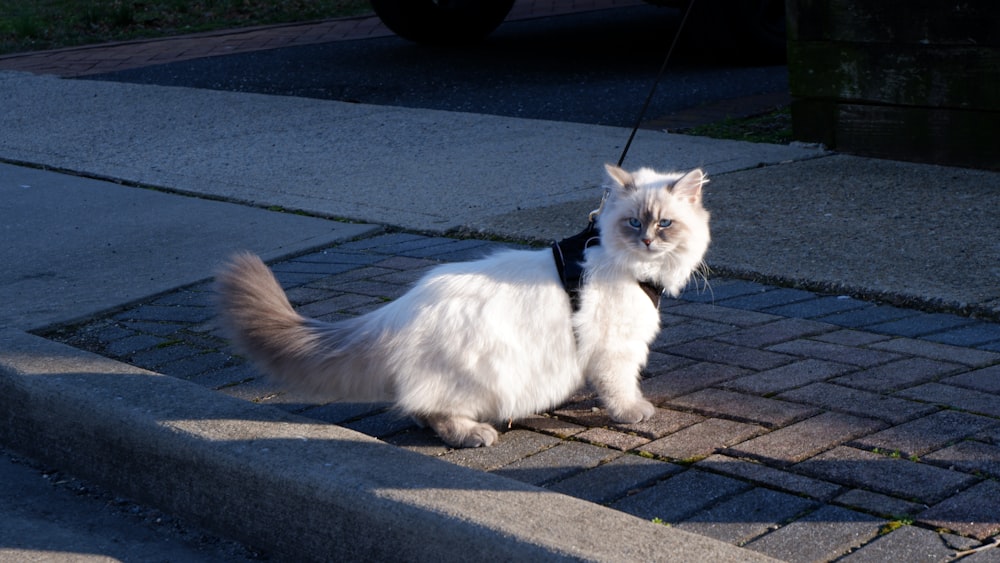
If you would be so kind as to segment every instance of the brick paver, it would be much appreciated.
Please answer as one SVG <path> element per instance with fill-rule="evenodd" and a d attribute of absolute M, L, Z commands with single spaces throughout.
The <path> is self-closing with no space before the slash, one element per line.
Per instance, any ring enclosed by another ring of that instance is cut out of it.
<path fill-rule="evenodd" d="M 489 448 L 461 449 L 450 451 L 441 458 L 453 463 L 467 467 L 488 471 L 496 470 L 553 447 L 562 442 L 557 438 L 521 430 L 514 430 L 507 433 L 512 439 L 500 441 Z"/>
<path fill-rule="evenodd" d="M 907 358 L 833 379 L 832 383 L 874 391 L 881 391 L 896 390 L 935 380 L 946 374 L 953 373 L 961 369 L 960 365 L 923 358 Z"/>
<path fill-rule="evenodd" d="M 776 398 L 792 402 L 814 405 L 832 411 L 876 418 L 892 424 L 899 424 L 920 416 L 937 411 L 939 407 L 923 403 L 905 400 L 873 392 L 855 389 L 825 382 L 817 382 L 809 385 L 779 394 Z"/>
<path fill-rule="evenodd" d="M 858 488 L 862 488 L 901 498 L 909 498 L 928 505 L 940 502 L 956 491 L 964 489 L 980 480 L 976 476 L 946 469 L 895 456 L 889 452 L 877 453 L 844 446 L 839 446 L 801 462 L 795 466 L 796 470 L 813 477 Z"/>
<path fill-rule="evenodd" d="M 714 340 L 703 339 L 672 346 L 662 351 L 701 361 L 708 361 L 757 370 L 775 368 L 795 361 L 793 356 L 746 346 L 740 346 Z"/>
<path fill-rule="evenodd" d="M 750 422 L 773 428 L 781 427 L 816 414 L 820 411 L 808 406 L 733 392 L 721 389 L 706 389 L 671 400 L 669 404 L 674 407 L 691 410 L 707 416 L 715 416 Z"/>
<path fill-rule="evenodd" d="M 603 410 L 598 408 L 596 399 L 554 410 L 555 415 L 585 426 L 597 428 L 610 427 L 621 432 L 631 433 L 649 439 L 655 439 L 674 432 L 701 421 L 702 417 L 697 415 L 670 409 L 659 408 L 650 419 L 633 424 L 622 424 L 613 422 Z"/>
<path fill-rule="evenodd" d="M 808 510 L 817 506 L 816 502 L 789 494 L 762 488 L 755 488 L 715 505 L 676 525 L 680 529 L 712 537 L 727 542 L 739 545 L 761 536 L 770 531 L 778 529 L 785 523 Z"/>
<path fill-rule="evenodd" d="M 946 314 L 927 314 L 870 326 L 869 329 L 875 332 L 911 337 L 915 337 L 931 335 L 971 324 L 971 320 L 954 315 Z"/>
<path fill-rule="evenodd" d="M 820 341 L 849 346 L 865 346 L 873 343 L 890 339 L 891 337 L 874 333 L 848 329 L 847 328 L 825 333 L 814 337 L 815 339 Z"/>
<path fill-rule="evenodd" d="M 875 538 L 885 522 L 877 517 L 832 506 L 825 506 L 812 513 L 747 544 L 746 547 L 785 561 L 829 561 Z"/>
<path fill-rule="evenodd" d="M 575 424 L 552 416 L 538 415 L 533 415 L 516 422 L 517 427 L 549 434 L 561 438 L 567 438 L 578 434 L 586 430 L 587 427 Z"/>
<path fill-rule="evenodd" d="M 494 473 L 525 482 L 541 486 L 563 480 L 571 476 L 610 461 L 623 455 L 617 451 L 581 442 L 565 441 L 557 444 L 551 448 L 508 464 L 494 471 Z"/>
<path fill-rule="evenodd" d="M 929 341 L 909 338 L 899 338 L 873 344 L 871 348 L 890 351 L 898 353 L 956 363 L 974 367 L 983 367 L 997 364 L 1000 360 L 1000 353 L 979 349 L 934 343 Z"/>
<path fill-rule="evenodd" d="M 844 296 L 826 296 L 777 307 L 769 308 L 768 312 L 773 314 L 790 316 L 809 319 L 823 317 L 867 307 L 871 304 Z"/>
<path fill-rule="evenodd" d="M 552 484 L 549 489 L 597 503 L 607 504 L 649 487 L 656 482 L 684 470 L 682 466 L 658 461 L 636 455 L 623 455 L 597 467 Z"/>
<path fill-rule="evenodd" d="M 635 450 L 652 440 L 639 435 L 601 427 L 602 428 L 590 428 L 575 435 L 576 438 L 593 444 L 624 451 Z"/>
<path fill-rule="evenodd" d="M 741 457 L 748 457 L 765 460 L 780 466 L 791 465 L 845 442 L 855 437 L 868 434 L 880 428 L 884 427 L 884 423 L 872 418 L 863 418 L 832 412 L 824 412 L 808 419 L 784 427 L 764 435 L 749 440 L 731 448 L 727 453 Z"/>
<path fill-rule="evenodd" d="M 758 292 L 751 294 L 715 301 L 720 305 L 731 308 L 764 311 L 774 308 L 817 299 L 816 295 L 810 292 L 802 290 L 785 288 L 779 288 L 771 286 L 762 286 Z"/>
<path fill-rule="evenodd" d="M 953 408 L 994 417 L 1000 417 L 1000 397 L 996 394 L 932 382 L 914 388 L 906 389 L 897 393 L 898 396 L 944 405 Z"/>
<path fill-rule="evenodd" d="M 613 508 L 647 519 L 658 519 L 668 523 L 674 523 L 687 519 L 729 497 L 751 489 L 750 485 L 742 481 L 696 469 L 689 469 L 677 475 L 611 504 Z"/>
<path fill-rule="evenodd" d="M 701 318 L 729 324 L 735 327 L 750 327 L 779 320 L 781 317 L 760 312 L 717 306 L 712 302 L 702 304 L 693 300 L 702 297 L 695 293 L 687 292 L 685 296 L 685 301 L 676 304 L 666 303 L 661 303 L 661 307 L 670 309 L 671 315 Z"/>
<path fill-rule="evenodd" d="M 924 456 L 923 461 L 948 468 L 953 467 L 965 472 L 976 473 L 992 479 L 1000 479 L 1000 446 L 972 440 L 964 440 L 951 446 L 936 451 Z"/>
<path fill-rule="evenodd" d="M 865 449 L 899 452 L 904 456 L 920 456 L 976 434 L 980 431 L 997 425 L 998 420 L 957 411 L 944 410 L 875 433 L 853 441 L 852 445 Z"/>
<path fill-rule="evenodd" d="M 946 561 L 955 557 L 956 553 L 976 544 L 973 540 L 952 534 L 942 534 L 915 526 L 903 526 L 883 535 L 862 548 L 857 550 L 839 561 L 843 563 L 883 563 L 887 561 L 928 562 Z"/>
<path fill-rule="evenodd" d="M 766 428 L 757 425 L 716 418 L 711 418 L 636 448 L 662 458 L 686 462 L 692 462 L 710 455 L 722 447 L 740 443 L 766 432 Z"/>
<path fill-rule="evenodd" d="M 739 377 L 752 372 L 745 369 L 727 365 L 703 362 L 693 362 L 682 358 L 680 364 L 668 371 L 664 371 L 657 366 L 647 365 L 647 375 L 653 376 L 645 379 L 641 383 L 644 395 L 656 403 L 664 403 L 668 399 L 695 392 Z"/>
<path fill-rule="evenodd" d="M 832 501 L 836 504 L 856 509 L 890 519 L 897 520 L 902 518 L 907 519 L 926 509 L 926 505 L 862 489 L 851 489 L 835 497 Z"/>
<path fill-rule="evenodd" d="M 813 336 L 834 330 L 837 328 L 825 323 L 821 323 L 800 318 L 786 318 L 778 317 L 776 321 L 760 324 L 716 337 L 715 340 L 743 346 L 763 347 L 780 343 L 796 338 Z"/>
<path fill-rule="evenodd" d="M 952 560 L 958 551 L 984 545 L 1000 532 L 1000 370 L 1000 356 L 977 336 L 965 346 L 875 332 L 856 315 L 849 328 L 820 320 L 773 316 L 774 301 L 823 299 L 797 290 L 763 298 L 775 288 L 741 280 L 712 280 L 715 296 L 741 300 L 734 309 L 694 291 L 663 303 L 664 330 L 645 370 L 644 393 L 659 407 L 653 419 L 629 426 L 611 422 L 592 393 L 584 390 L 552 413 L 520 420 L 490 448 L 454 450 L 384 405 L 311 404 L 309 398 L 287 394 L 227 350 L 212 330 L 210 285 L 198 284 L 78 326 L 52 331 L 47 336 L 210 387 L 228 394 L 366 432 L 398 446 L 478 470 L 494 472 L 672 525 L 792 560 L 829 560 L 849 553 L 859 562 L 887 553 L 930 553 Z M 393 232 L 351 242 L 274 265 L 297 307 L 322 318 L 337 319 L 366 312 L 399 294 L 429 268 L 443 260 L 475 258 L 510 244 Z M 889 317 L 926 327 L 921 312 L 891 308 Z M 867 315 L 871 325 L 885 324 L 886 314 Z M 910 526 L 882 528 L 888 521 L 902 519 Z M 746 308 L 759 298 L 761 310 Z"/>
<path fill-rule="evenodd" d="M 937 528 L 949 530 L 981 540 L 1000 533 L 1000 522 L 997 521 L 996 502 L 1000 497 L 1000 482 L 990 480 L 981 482 L 957 495 L 940 502 L 917 516 L 917 521 Z"/>
<path fill-rule="evenodd" d="M 720 386 L 730 390 L 758 395 L 768 396 L 780 392 L 805 386 L 811 383 L 823 381 L 838 375 L 855 370 L 853 366 L 838 363 L 812 359 L 809 359 L 780 367 L 755 373 L 723 382 Z"/>
<path fill-rule="evenodd" d="M 696 465 L 701 468 L 728 475 L 757 484 L 825 501 L 830 500 L 844 488 L 839 485 L 823 481 L 753 461 L 720 454 L 714 454 Z"/>
<path fill-rule="evenodd" d="M 832 343 L 814 339 L 797 339 L 768 347 L 768 350 L 799 356 L 848 364 L 860 367 L 871 367 L 891 361 L 900 357 L 898 354 L 871 349 Z"/>
<path fill-rule="evenodd" d="M 874 325 L 898 320 L 919 315 L 918 311 L 883 305 L 873 305 L 868 307 L 851 310 L 822 317 L 822 321 L 835 325 L 849 328 L 862 327 L 870 327 Z"/>
<path fill-rule="evenodd" d="M 953 377 L 942 379 L 940 383 L 975 389 L 996 394 L 1000 394 L 1000 365 L 996 365 L 991 367 L 964 373 Z"/>

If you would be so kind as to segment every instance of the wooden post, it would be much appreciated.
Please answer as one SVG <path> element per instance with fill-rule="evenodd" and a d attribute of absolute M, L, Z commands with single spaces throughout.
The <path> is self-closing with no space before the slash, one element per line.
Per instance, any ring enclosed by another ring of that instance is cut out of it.
<path fill-rule="evenodd" d="M 841 152 L 885 158 L 993 169 L 1000 169 L 1000 3 L 996 0 L 786 0 L 788 23 L 788 53 L 794 137 L 799 140 L 824 143 Z"/>

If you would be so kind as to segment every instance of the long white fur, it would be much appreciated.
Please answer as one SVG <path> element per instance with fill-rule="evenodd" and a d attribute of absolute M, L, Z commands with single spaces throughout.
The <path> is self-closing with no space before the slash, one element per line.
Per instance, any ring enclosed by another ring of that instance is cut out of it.
<path fill-rule="evenodd" d="M 602 245 L 588 248 L 579 311 L 574 313 L 559 279 L 550 250 L 510 250 L 473 262 L 436 266 L 406 294 L 369 314 L 337 323 L 325 323 L 297 315 L 268 268 L 255 255 L 239 254 L 218 274 L 216 287 L 222 324 L 235 344 L 267 373 L 324 398 L 352 401 L 390 401 L 400 410 L 431 426 L 444 441 L 454 446 L 490 445 L 498 437 L 492 423 L 546 411 L 558 405 L 586 382 L 595 388 L 614 420 L 633 423 L 653 415 L 655 408 L 642 397 L 637 379 L 659 327 L 659 313 L 637 283 L 639 279 L 657 282 L 675 296 L 700 264 L 709 242 L 708 217 L 700 202 L 704 173 L 660 174 L 646 168 L 631 174 L 609 165 L 612 193 L 600 218 Z M 646 245 L 614 235 L 636 210 L 651 203 L 668 209 L 683 237 Z"/>

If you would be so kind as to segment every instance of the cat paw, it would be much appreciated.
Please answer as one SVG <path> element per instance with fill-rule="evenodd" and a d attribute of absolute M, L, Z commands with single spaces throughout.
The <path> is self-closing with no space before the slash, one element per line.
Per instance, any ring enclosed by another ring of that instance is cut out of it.
<path fill-rule="evenodd" d="M 487 447 L 492 445 L 498 439 L 499 433 L 493 426 L 485 423 L 478 423 L 468 434 L 461 443 L 461 447 L 473 448 L 474 447 Z"/>
<path fill-rule="evenodd" d="M 424 422 L 434 430 L 441 440 L 450 446 L 458 448 L 469 448 L 485 446 L 489 446 L 496 442 L 499 435 L 496 429 L 490 424 L 478 422 L 470 418 L 458 416 L 451 417 L 440 415 L 423 417 Z"/>
<path fill-rule="evenodd" d="M 656 410 L 654 405 L 645 399 L 640 399 L 629 406 L 622 408 L 608 408 L 610 416 L 615 422 L 629 424 L 635 423 L 652 418 Z"/>

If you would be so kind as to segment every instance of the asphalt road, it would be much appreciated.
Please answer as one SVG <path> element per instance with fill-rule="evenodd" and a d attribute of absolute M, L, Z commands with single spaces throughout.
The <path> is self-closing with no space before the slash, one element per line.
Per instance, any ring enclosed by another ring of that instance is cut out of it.
<path fill-rule="evenodd" d="M 473 47 L 453 48 L 419 46 L 394 36 L 278 49 L 187 61 L 87 77 L 94 79 L 329 99 L 379 105 L 392 105 L 619 126 L 633 125 L 681 21 L 679 11 L 646 5 L 503 23 L 486 41 Z M 731 54 L 741 46 L 728 44 L 725 36 L 715 37 L 705 28 L 686 27 L 645 118 L 650 121 L 690 108 L 734 98 L 788 92 L 786 66 L 755 66 L 735 63 Z"/>

